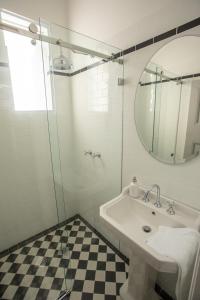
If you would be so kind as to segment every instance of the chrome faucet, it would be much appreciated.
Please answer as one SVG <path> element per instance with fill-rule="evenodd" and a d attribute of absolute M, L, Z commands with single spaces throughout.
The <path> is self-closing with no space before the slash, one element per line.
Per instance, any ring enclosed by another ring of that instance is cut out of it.
<path fill-rule="evenodd" d="M 149 196 L 150 192 L 152 192 L 155 187 L 157 191 L 156 199 L 156 203 L 155 201 L 154 205 L 159 208 L 162 206 L 160 200 L 160 189 L 159 185 L 155 184 L 153 184 L 151 188 L 144 194 L 144 198 L 142 199 L 146 202 L 149 202 Z"/>

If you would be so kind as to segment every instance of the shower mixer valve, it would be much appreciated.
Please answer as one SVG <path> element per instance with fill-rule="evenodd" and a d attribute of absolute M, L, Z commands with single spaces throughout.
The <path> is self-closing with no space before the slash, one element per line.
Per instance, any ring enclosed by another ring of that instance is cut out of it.
<path fill-rule="evenodd" d="M 92 156 L 93 152 L 91 150 L 87 150 L 87 152 L 85 149 L 84 154 L 84 155 L 88 155 Z"/>
<path fill-rule="evenodd" d="M 88 155 L 92 157 L 93 158 L 97 158 L 95 157 L 100 158 L 101 158 L 101 153 L 97 152 L 93 152 L 90 150 L 85 150 L 84 153 L 84 155 Z"/>
<path fill-rule="evenodd" d="M 101 154 L 98 152 L 94 153 L 93 153 L 92 157 L 94 158 L 99 157 L 97 158 L 101 158 Z"/>

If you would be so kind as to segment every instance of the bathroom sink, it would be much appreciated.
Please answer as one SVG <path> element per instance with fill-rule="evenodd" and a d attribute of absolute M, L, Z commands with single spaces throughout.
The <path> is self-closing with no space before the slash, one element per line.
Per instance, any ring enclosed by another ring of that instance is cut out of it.
<path fill-rule="evenodd" d="M 162 207 L 158 208 L 153 205 L 154 201 L 146 202 L 142 200 L 144 192 L 141 189 L 141 197 L 137 199 L 129 196 L 129 188 L 127 186 L 119 196 L 103 205 L 100 208 L 100 216 L 104 223 L 112 231 L 117 233 L 121 241 L 124 241 L 128 245 L 131 250 L 132 254 L 130 261 L 129 281 L 132 280 L 139 280 L 135 278 L 130 279 L 132 277 L 136 276 L 132 274 L 130 277 L 130 272 L 132 273 L 137 269 L 136 265 L 132 271 L 132 261 L 141 269 L 141 264 L 144 271 L 144 276 L 147 277 L 147 274 L 151 274 L 150 282 L 156 278 L 156 272 L 176 273 L 178 269 L 177 263 L 172 259 L 166 256 L 156 253 L 151 247 L 147 245 L 146 240 L 157 231 L 160 225 L 172 227 L 187 227 L 199 229 L 199 213 L 196 211 L 181 204 L 177 203 L 175 205 L 175 215 L 168 214 L 167 209 L 167 201 L 171 200 L 165 197 L 161 197 Z M 137 294 L 134 298 L 134 292 L 128 291 L 128 282 L 126 282 L 121 291 L 121 295 L 122 299 L 157 299 L 156 295 L 152 291 L 152 296 L 148 295 L 141 297 Z M 156 197 L 152 193 L 151 198 Z M 144 283 L 144 278 L 141 279 Z"/>

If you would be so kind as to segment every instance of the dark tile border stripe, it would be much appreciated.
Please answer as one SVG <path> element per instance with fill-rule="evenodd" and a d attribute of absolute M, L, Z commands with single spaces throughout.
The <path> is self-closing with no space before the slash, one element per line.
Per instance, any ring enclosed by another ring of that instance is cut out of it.
<path fill-rule="evenodd" d="M 195 19 L 182 25 L 177 28 L 177 33 L 180 33 L 195 27 L 200 25 L 200 17 L 199 17 Z"/>
<path fill-rule="evenodd" d="M 138 44 L 122 51 L 120 55 L 120 53 L 115 54 L 114 57 L 118 57 L 123 56 L 151 45 L 178 34 L 187 30 L 191 29 L 200 25 L 200 17 L 193 20 L 182 25 L 172 29 L 163 33 Z"/>
<path fill-rule="evenodd" d="M 200 17 L 198 17 L 198 18 L 172 29 L 154 37 L 144 41 L 136 45 L 130 47 L 122 51 L 115 54 L 113 54 L 109 60 L 102 60 L 98 62 L 85 67 L 78 70 L 69 74 L 64 73 L 63 76 L 67 76 L 71 77 L 98 66 L 118 58 L 122 57 L 135 51 L 137 51 L 141 49 L 171 37 L 200 25 Z M 58 72 L 60 74 L 55 74 L 58 75 L 62 75 Z"/>
<path fill-rule="evenodd" d="M 159 296 L 161 296 L 163 300 L 175 300 L 170 296 L 157 284 L 155 286 L 155 290 Z"/>
<path fill-rule="evenodd" d="M 135 48 L 135 50 L 138 50 L 148 46 L 154 43 L 154 42 L 153 38 L 150 39 L 136 45 Z"/>
<path fill-rule="evenodd" d="M 106 244 L 123 260 L 126 264 L 129 264 L 129 259 L 124 255 L 112 244 L 98 231 L 86 220 L 82 217 L 83 216 L 78 215 L 78 218 L 92 231 Z"/>
<path fill-rule="evenodd" d="M 29 238 L 24 240 L 13 246 L 1 252 L 0 253 L 0 258 L 9 254 L 10 254 L 15 251 L 22 247 L 23 247 L 32 242 L 42 237 L 59 228 L 69 223 L 78 217 L 78 215 L 74 215 L 74 216 L 69 218 L 66 220 L 51 227 Z"/>
<path fill-rule="evenodd" d="M 103 240 L 103 242 L 109 246 L 125 263 L 129 264 L 129 259 L 124 255 L 114 246 L 98 231 L 86 220 L 81 216 L 78 214 L 77 214 L 73 216 L 64 221 L 53 226 L 29 238 L 20 242 L 17 244 L 1 252 L 0 253 L 0 258 L 9 254 L 15 251 L 20 248 L 25 246 L 30 243 L 36 240 L 65 225 L 73 221 L 78 218 L 92 231 L 101 239 Z"/>
<path fill-rule="evenodd" d="M 176 35 L 177 31 L 175 27 L 174 29 L 170 30 L 155 37 L 154 38 L 154 43 L 160 42 L 162 40 L 166 39 L 175 35 Z"/>

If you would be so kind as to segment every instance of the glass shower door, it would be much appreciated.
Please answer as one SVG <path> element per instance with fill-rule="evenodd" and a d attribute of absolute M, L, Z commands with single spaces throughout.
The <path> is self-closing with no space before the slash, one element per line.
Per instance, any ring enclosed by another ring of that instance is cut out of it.
<path fill-rule="evenodd" d="M 0 175 L 1 179 L 0 186 L 0 269 L 0 299 L 7 299 L 33 299 L 37 297 L 41 299 L 55 299 L 59 297 L 60 291 L 69 288 L 66 284 L 65 271 L 69 263 L 69 252 L 67 248 L 68 239 L 65 221 L 66 217 L 62 193 L 62 178 L 59 161 L 59 156 L 54 119 L 54 108 L 52 98 L 51 81 L 44 81 L 44 67 L 48 65 L 44 53 L 48 53 L 49 46 L 44 46 L 42 54 L 41 43 L 33 33 L 32 37 L 28 27 L 33 22 L 39 30 L 39 23 L 3 10 L 0 13 L 1 22 L 21 29 L 25 34 L 4 30 L 0 30 L 0 138 L 1 142 L 0 157 Z M 44 23 L 41 31 L 47 32 L 48 27 Z M 54 133 L 55 138 L 50 140 L 50 131 Z"/>
<path fill-rule="evenodd" d="M 86 250 L 93 249 L 96 245 L 83 244 L 95 242 L 92 238 L 84 237 L 84 230 L 89 230 L 87 225 L 91 226 L 100 232 L 119 249 L 120 245 L 119 240 L 105 229 L 100 220 L 99 211 L 100 205 L 120 194 L 122 184 L 121 180 L 122 162 L 122 125 L 123 103 L 123 62 L 118 60 L 107 62 L 97 55 L 108 57 L 120 50 L 90 38 L 54 24 L 48 26 L 49 34 L 53 39 L 53 43 L 49 44 L 42 40 L 43 55 L 50 58 L 46 63 L 43 57 L 46 88 L 48 97 L 48 77 L 51 82 L 51 95 L 53 99 L 53 110 L 48 109 L 48 120 L 52 154 L 54 176 L 57 176 L 57 169 L 61 169 L 62 176 L 55 179 L 57 189 L 64 199 L 60 204 L 61 210 L 57 213 L 62 219 L 62 212 L 63 202 L 66 207 L 67 219 L 73 220 L 73 229 L 69 223 L 68 243 L 69 249 L 73 251 L 73 256 L 66 268 L 66 280 L 72 280 L 76 276 L 85 276 L 81 264 L 89 266 L 98 262 L 88 262 Z M 49 46 L 50 52 L 45 55 L 45 45 Z M 83 258 L 79 269 L 79 255 Z M 95 234 L 91 232 L 86 232 L 90 236 Z M 79 224 L 82 229 L 79 231 Z"/>
<path fill-rule="evenodd" d="M 49 60 L 50 70 L 45 65 L 45 74 L 46 80 L 50 75 L 53 88 L 52 94 L 55 107 L 54 116 L 55 116 L 57 129 L 51 128 L 55 123 L 52 119 L 53 113 L 48 109 L 48 116 L 50 125 L 50 139 L 52 139 L 52 143 L 59 146 L 60 162 L 62 173 L 64 202 L 67 207 L 67 219 L 77 215 L 84 219 L 101 232 L 119 248 L 119 241 L 115 238 L 107 233 L 101 225 L 99 214 L 99 206 L 117 195 L 121 192 L 122 140 L 123 88 L 123 62 L 119 60 L 113 60 L 106 62 L 101 56 L 109 57 L 121 50 L 65 28 L 51 23 L 49 30 L 50 34 L 54 39 L 54 44 L 49 45 L 50 49 L 50 53 Z M 46 42 L 42 41 L 43 49 Z M 56 137 L 59 142 L 53 142 Z M 52 152 L 56 153 L 57 149 Z"/>
<path fill-rule="evenodd" d="M 50 24 L 40 20 L 41 45 L 43 62 L 43 67 L 46 98 L 46 105 L 48 128 L 49 142 L 51 157 L 51 161 L 56 203 L 57 216 L 60 229 L 60 248 L 58 251 L 58 256 L 61 257 L 60 266 L 64 268 L 64 279 L 63 294 L 67 294 L 71 291 L 73 284 L 70 272 L 71 266 L 71 249 L 68 242 L 69 238 L 69 233 L 68 231 L 70 219 L 68 204 L 66 200 L 64 186 L 63 178 L 65 179 L 66 170 L 62 164 L 63 160 L 63 154 L 65 156 L 60 145 L 60 135 L 63 131 L 62 128 L 64 120 L 61 113 L 60 108 L 61 103 L 64 101 L 68 91 L 64 84 L 60 82 L 59 83 L 60 94 L 58 96 L 55 92 L 57 84 L 53 71 L 53 56 L 60 50 L 59 45 L 54 45 L 50 43 L 42 38 L 44 36 L 52 38 L 52 32 Z M 60 118 L 62 118 L 61 123 Z"/>

